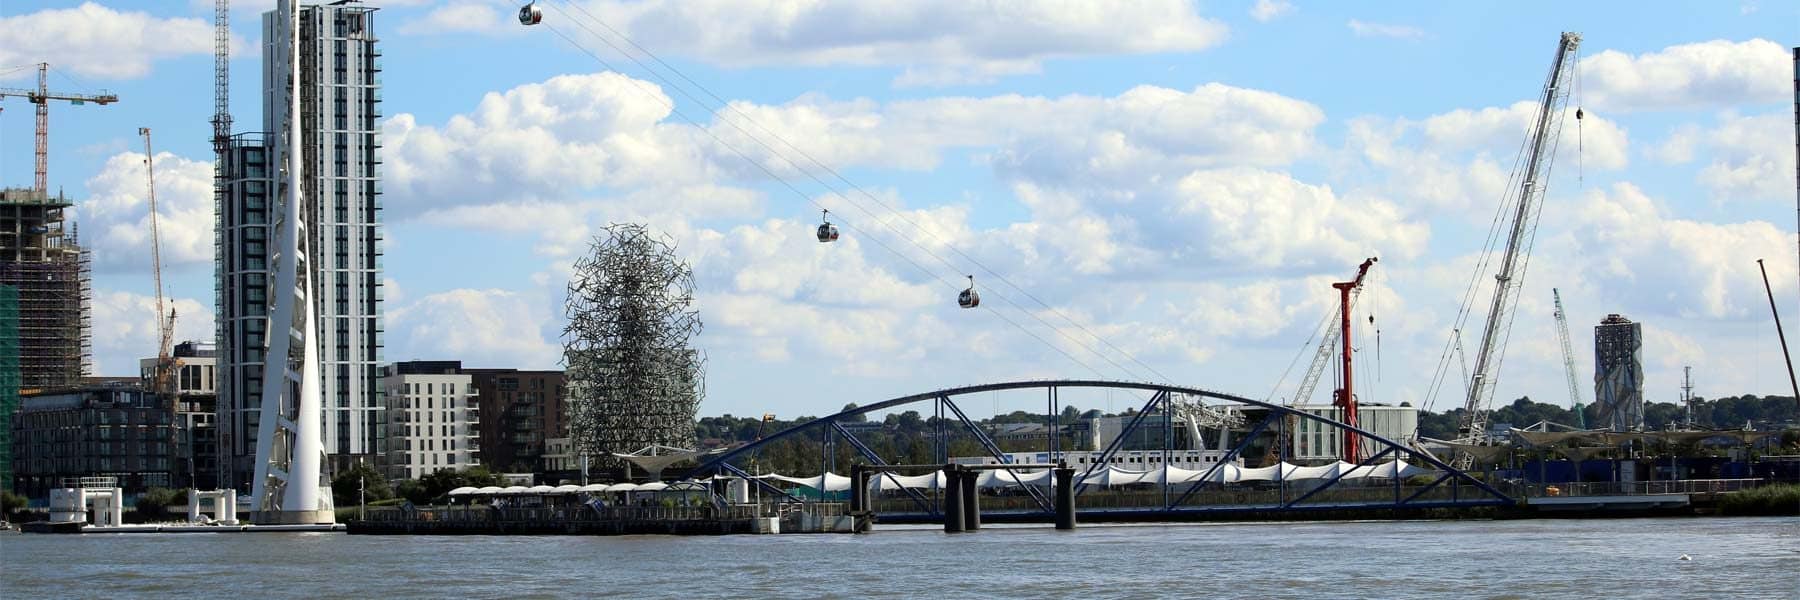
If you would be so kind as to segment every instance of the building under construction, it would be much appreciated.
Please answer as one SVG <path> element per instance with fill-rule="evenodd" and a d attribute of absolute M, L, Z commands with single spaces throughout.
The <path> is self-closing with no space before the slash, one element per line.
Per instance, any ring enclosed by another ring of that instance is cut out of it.
<path fill-rule="evenodd" d="M 16 288 L 16 330 L 16 346 L 20 389 L 29 390 L 76 386 L 87 373 L 90 354 L 90 330 L 88 304 L 90 299 L 90 255 L 80 247 L 73 228 L 65 229 L 64 211 L 73 204 L 65 197 L 31 189 L 0 189 L 0 285 Z"/>
<path fill-rule="evenodd" d="M 1642 429 L 1644 421 L 1643 406 L 1643 372 L 1641 364 L 1641 325 L 1618 314 L 1609 314 L 1595 329 L 1595 369 L 1597 416 L 1593 425 L 1598 428 L 1616 431 L 1630 431 Z"/>

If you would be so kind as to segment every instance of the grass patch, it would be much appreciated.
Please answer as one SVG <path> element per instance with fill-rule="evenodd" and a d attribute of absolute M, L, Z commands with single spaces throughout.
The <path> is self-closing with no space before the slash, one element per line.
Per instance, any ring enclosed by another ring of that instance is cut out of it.
<path fill-rule="evenodd" d="M 1720 514 L 1734 516 L 1789 516 L 1800 515 L 1800 484 L 1776 484 L 1725 494 L 1720 498 L 1718 508 Z"/>

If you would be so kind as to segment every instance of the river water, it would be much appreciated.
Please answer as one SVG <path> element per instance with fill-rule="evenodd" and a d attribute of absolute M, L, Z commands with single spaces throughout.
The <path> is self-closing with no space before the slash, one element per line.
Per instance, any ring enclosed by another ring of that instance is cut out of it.
<path fill-rule="evenodd" d="M 1211 524 L 1086 526 L 1069 533 L 1042 527 L 1002 527 L 951 536 L 927 527 L 878 526 L 872 534 L 697 537 L 388 537 L 335 534 L 246 534 L 0 535 L 0 595 L 7 598 L 166 597 L 190 591 L 205 597 L 735 597 L 1132 598 L 1155 597 L 1408 597 L 1800 598 L 1800 518 L 1675 518 L 1667 519 Z"/>

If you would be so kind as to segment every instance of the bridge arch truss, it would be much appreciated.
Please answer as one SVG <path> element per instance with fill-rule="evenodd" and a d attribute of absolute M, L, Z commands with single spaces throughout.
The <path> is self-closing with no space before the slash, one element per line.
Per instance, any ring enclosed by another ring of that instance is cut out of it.
<path fill-rule="evenodd" d="M 1010 463 L 998 444 L 963 409 L 957 399 L 982 393 L 1042 389 L 1048 399 L 1048 418 L 1055 418 L 1058 390 L 1076 388 L 1120 390 L 1151 394 L 1116 438 L 1076 478 L 1079 483 L 1099 469 L 1108 468 L 1125 439 L 1149 426 L 1150 414 L 1172 414 L 1172 394 L 1197 397 L 1265 411 L 1265 416 L 1249 424 L 1248 432 L 1195 482 L 1172 482 L 1162 476 L 1161 501 L 1150 506 L 1082 508 L 1081 514 L 1112 513 L 1123 518 L 1235 512 L 1374 511 L 1512 505 L 1515 500 L 1486 482 L 1431 455 L 1370 431 L 1298 409 L 1205 389 L 1153 383 L 1071 379 L 989 383 L 907 395 L 809 420 L 704 460 L 690 475 L 728 474 L 748 478 L 769 493 L 794 502 L 809 502 L 747 472 L 738 463 L 777 443 L 800 438 L 821 443 L 820 485 L 836 462 L 831 447 L 842 442 L 855 451 L 852 456 L 872 465 L 890 465 L 844 425 L 872 413 L 925 404 L 933 406 L 940 441 L 956 423 L 997 462 Z M 1407 484 L 1402 476 L 1390 477 L 1382 487 L 1358 486 L 1354 494 L 1330 493 L 1352 487 L 1344 482 L 1347 469 L 1327 478 L 1308 480 L 1274 480 L 1279 493 L 1264 493 L 1237 503 L 1193 504 L 1190 500 L 1214 479 L 1215 471 L 1237 461 L 1259 434 L 1285 427 L 1304 419 L 1347 435 L 1358 435 L 1372 446 L 1356 467 L 1371 467 L 1385 461 L 1403 460 L 1432 470 L 1424 484 Z M 1031 499 L 1023 515 L 1048 516 L 1053 511 L 1047 491 L 1025 484 L 1023 490 Z M 936 516 L 939 505 L 918 489 L 902 488 L 922 516 Z M 1054 427 L 1046 440 L 1052 458 L 1068 452 L 1057 448 Z M 938 463 L 950 463 L 947 441 L 936 445 Z M 1170 419 L 1162 419 L 1159 428 L 1173 427 Z M 1077 486 L 1078 495 L 1094 486 Z"/>

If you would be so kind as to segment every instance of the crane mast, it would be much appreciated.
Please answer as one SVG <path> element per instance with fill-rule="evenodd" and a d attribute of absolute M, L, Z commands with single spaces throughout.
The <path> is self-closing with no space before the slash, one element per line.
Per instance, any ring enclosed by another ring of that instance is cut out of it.
<path fill-rule="evenodd" d="M 1339 312 L 1341 328 L 1340 338 L 1342 342 L 1341 355 L 1341 381 L 1343 386 L 1334 393 L 1334 403 L 1342 412 L 1342 422 L 1352 427 L 1358 427 L 1358 409 L 1354 395 L 1352 362 L 1353 352 L 1351 337 L 1351 300 L 1353 291 L 1360 289 L 1367 272 L 1378 259 L 1371 257 L 1362 262 L 1354 279 L 1347 282 L 1332 283 L 1333 288 L 1339 290 L 1341 303 Z M 1346 432 L 1342 441 L 1343 461 L 1355 463 L 1360 460 L 1359 436 Z"/>
<path fill-rule="evenodd" d="M 153 154 L 150 128 L 140 127 L 139 132 L 144 142 L 146 174 L 146 189 L 148 201 L 150 226 L 152 235 L 151 246 L 156 305 L 156 319 L 159 335 L 158 357 L 153 375 L 153 389 L 162 404 L 173 403 L 173 391 L 171 387 L 174 365 L 171 351 L 175 314 L 172 309 L 165 313 L 165 297 L 161 278 L 160 240 L 154 183 Z"/>
<path fill-rule="evenodd" d="M 38 192 L 47 192 L 47 148 L 48 126 L 48 100 L 64 100 L 78 106 L 88 102 L 105 105 L 118 101 L 118 96 L 108 93 L 89 95 L 51 91 L 47 89 L 47 79 L 48 63 L 38 63 L 38 86 L 34 89 L 8 88 L 0 88 L 0 98 L 11 96 L 25 98 L 35 106 L 36 129 L 35 136 L 35 165 L 34 190 Z"/>
<path fill-rule="evenodd" d="M 1529 260 L 1530 242 L 1535 233 L 1539 205 L 1544 193 L 1570 89 L 1567 83 L 1581 38 L 1578 33 L 1564 32 L 1561 36 L 1551 71 L 1544 86 L 1537 113 L 1529 132 L 1530 144 L 1524 165 L 1517 202 L 1511 221 L 1505 251 L 1495 279 L 1494 294 L 1486 320 L 1459 429 L 1460 441 L 1467 443 L 1486 442 L 1487 408 L 1490 404 L 1518 296 Z M 1471 454 L 1462 451 L 1457 460 L 1459 468 L 1466 468 L 1474 461 Z"/>
<path fill-rule="evenodd" d="M 1572 347 L 1564 309 L 1560 299 L 1560 292 L 1553 287 L 1554 311 L 1554 316 L 1557 323 L 1572 408 L 1575 414 L 1577 428 L 1586 429 L 1585 416 L 1578 385 L 1578 380 Z"/>

